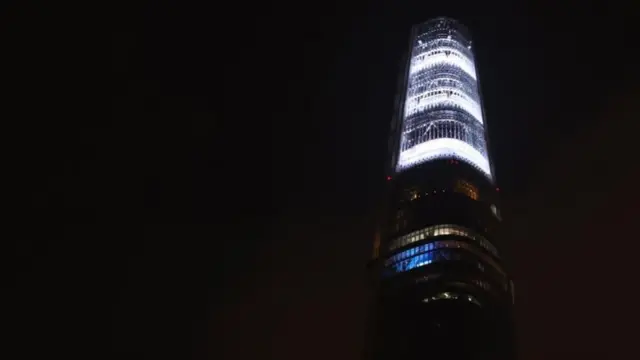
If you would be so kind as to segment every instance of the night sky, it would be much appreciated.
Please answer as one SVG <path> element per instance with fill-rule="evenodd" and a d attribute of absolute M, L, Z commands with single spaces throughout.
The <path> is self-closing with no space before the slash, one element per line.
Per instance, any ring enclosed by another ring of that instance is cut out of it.
<path fill-rule="evenodd" d="M 18 244 L 17 297 L 24 320 L 13 332 L 26 336 L 25 354 L 34 350 L 33 342 L 53 353 L 73 351 L 78 342 L 72 333 L 96 341 L 90 353 L 111 354 L 120 359 L 356 359 L 361 356 L 368 299 L 366 263 L 372 251 L 374 213 L 385 185 L 386 142 L 400 62 L 412 24 L 443 15 L 459 19 L 472 32 L 490 139 L 490 151 L 503 197 L 503 215 L 510 246 L 502 251 L 515 283 L 518 346 L 521 360 L 614 357 L 635 353 L 635 327 L 639 319 L 635 288 L 639 185 L 640 75 L 637 56 L 640 11 L 630 3 L 614 0 L 595 5 L 582 1 L 544 1 L 521 2 L 447 1 L 443 4 L 421 1 L 359 1 L 297 2 L 255 6 L 250 3 L 193 4 L 170 2 L 137 5 L 116 11 L 101 30 L 111 36 L 109 42 L 89 41 L 100 46 L 106 65 L 82 66 L 87 98 L 104 80 L 99 106 L 88 102 L 81 121 L 45 120 L 40 106 L 31 125 L 28 205 L 32 208 L 39 237 Z M 45 60 L 56 48 L 55 64 L 64 63 L 64 51 L 50 44 L 58 40 L 38 21 L 47 15 L 43 11 L 35 18 L 24 16 L 12 43 L 23 52 L 33 85 L 51 78 L 55 67 Z M 70 101 L 50 83 L 19 91 L 36 94 L 63 111 Z M 91 337 L 93 329 L 107 335 Z"/>

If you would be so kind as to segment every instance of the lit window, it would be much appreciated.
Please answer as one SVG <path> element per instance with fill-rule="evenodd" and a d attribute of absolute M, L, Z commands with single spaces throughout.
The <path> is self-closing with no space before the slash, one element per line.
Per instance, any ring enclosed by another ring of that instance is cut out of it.
<path fill-rule="evenodd" d="M 454 191 L 465 195 L 474 200 L 478 200 L 479 198 L 479 193 L 477 187 L 476 187 L 470 183 L 464 180 L 458 179 L 460 180 L 457 180 L 454 187 Z"/>
<path fill-rule="evenodd" d="M 456 293 L 447 292 L 443 292 L 423 299 L 423 302 L 428 303 L 433 301 L 442 300 L 450 300 L 463 299 L 475 304 L 479 306 L 481 305 L 473 296 L 469 295 L 463 295 Z"/>
<path fill-rule="evenodd" d="M 471 244 L 467 242 L 456 240 L 443 240 L 421 245 L 405 250 L 390 257 L 385 262 L 385 266 L 393 268 L 397 272 L 404 272 L 428 264 L 435 261 L 446 260 L 455 260 L 460 259 L 461 253 L 454 253 L 445 249 L 452 248 L 458 248 L 467 250 L 475 257 L 479 258 L 490 265 L 501 274 L 506 276 L 500 265 L 490 257 L 480 252 Z"/>
<path fill-rule="evenodd" d="M 497 208 L 493 203 L 491 206 L 491 209 L 495 217 L 499 220 L 501 220 L 501 217 Z"/>

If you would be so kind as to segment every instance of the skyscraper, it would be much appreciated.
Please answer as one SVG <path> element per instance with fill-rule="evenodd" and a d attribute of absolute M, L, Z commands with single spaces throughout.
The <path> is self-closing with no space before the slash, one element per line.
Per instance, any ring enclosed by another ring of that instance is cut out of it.
<path fill-rule="evenodd" d="M 410 51 L 403 74 L 400 78 L 395 115 L 391 125 L 390 160 L 387 181 L 389 189 L 383 219 L 375 245 L 374 256 L 379 281 L 377 289 L 374 334 L 371 338 L 369 357 L 375 359 L 429 358 L 435 356 L 453 359 L 513 359 L 515 354 L 511 315 L 513 284 L 503 266 L 500 251 L 500 204 L 487 146 L 486 128 L 472 43 L 466 29 L 453 19 L 438 18 L 413 27 L 410 39 Z"/>

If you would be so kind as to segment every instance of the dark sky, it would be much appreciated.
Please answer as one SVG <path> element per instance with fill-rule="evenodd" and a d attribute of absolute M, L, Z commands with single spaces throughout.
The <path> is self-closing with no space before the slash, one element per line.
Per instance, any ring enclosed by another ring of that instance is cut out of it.
<path fill-rule="evenodd" d="M 632 353 L 637 320 L 634 222 L 639 212 L 637 146 L 640 94 L 637 48 L 639 9 L 618 0 L 593 5 L 584 1 L 503 2 L 334 1 L 263 4 L 192 4 L 175 1 L 133 6 L 114 12 L 105 25 L 111 42 L 100 43 L 112 70 L 103 80 L 104 65 L 82 66 L 84 81 L 107 92 L 103 105 L 89 105 L 79 121 L 55 123 L 33 119 L 31 170 L 28 199 L 44 239 L 19 243 L 18 301 L 28 306 L 19 334 L 29 334 L 35 327 L 42 344 L 63 352 L 74 343 L 63 328 L 86 335 L 95 327 L 107 333 L 92 350 L 122 358 L 353 359 L 360 357 L 368 299 L 365 265 L 371 247 L 375 208 L 383 188 L 386 139 L 400 63 L 411 24 L 442 15 L 458 18 L 473 34 L 491 143 L 490 150 L 504 199 L 504 218 L 510 245 L 505 251 L 516 286 L 516 310 L 520 359 L 612 358 Z M 38 67 L 54 47 L 57 65 L 67 60 L 52 43 L 58 40 L 39 22 L 45 11 L 17 26 L 13 44 L 23 51 L 34 84 L 53 77 L 54 65 Z M 32 89 L 49 101 L 67 96 L 50 84 Z"/>

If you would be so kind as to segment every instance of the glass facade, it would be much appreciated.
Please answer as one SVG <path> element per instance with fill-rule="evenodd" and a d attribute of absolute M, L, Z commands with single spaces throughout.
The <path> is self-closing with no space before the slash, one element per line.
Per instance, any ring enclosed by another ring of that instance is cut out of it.
<path fill-rule="evenodd" d="M 478 251 L 474 245 L 467 242 L 455 240 L 446 240 L 442 241 L 436 241 L 410 248 L 387 258 L 385 262 L 385 266 L 394 268 L 398 272 L 409 270 L 421 266 L 429 264 L 431 261 L 423 263 L 421 259 L 427 259 L 452 260 L 447 257 L 452 256 L 445 251 L 439 251 L 439 249 L 463 249 L 469 251 L 484 262 L 489 264 L 494 267 L 497 271 L 506 276 L 500 265 L 488 256 Z M 405 264 L 396 267 L 397 264 Z M 446 255 L 440 256 L 441 253 Z M 455 258 L 460 260 L 460 257 Z"/>
<path fill-rule="evenodd" d="M 397 238 L 391 241 L 389 247 L 389 251 L 391 251 L 404 246 L 430 238 L 435 237 L 453 235 L 458 236 L 473 240 L 488 251 L 495 256 L 499 256 L 497 250 L 488 240 L 463 226 L 452 224 L 444 224 L 442 225 L 436 225 L 427 227 L 410 233 Z"/>

